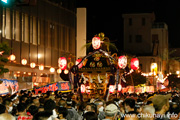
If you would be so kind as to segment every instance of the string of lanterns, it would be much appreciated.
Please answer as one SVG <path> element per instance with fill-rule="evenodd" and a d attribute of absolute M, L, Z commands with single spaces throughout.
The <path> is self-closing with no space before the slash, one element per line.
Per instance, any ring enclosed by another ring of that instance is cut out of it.
<path fill-rule="evenodd" d="M 16 57 L 14 54 L 11 54 L 9 57 L 9 60 L 12 61 L 10 62 L 15 61 Z M 22 59 L 21 62 L 21 64 L 25 66 L 26 64 L 27 66 L 27 59 Z M 35 62 L 31 62 L 30 65 L 31 68 L 35 68 L 36 67 L 36 63 Z M 44 65 L 42 64 L 40 65 L 39 66 L 39 70 L 42 70 L 40 71 L 44 70 Z M 51 73 L 55 72 L 55 68 L 51 67 L 50 70 Z M 59 70 L 56 71 L 59 72 Z"/>

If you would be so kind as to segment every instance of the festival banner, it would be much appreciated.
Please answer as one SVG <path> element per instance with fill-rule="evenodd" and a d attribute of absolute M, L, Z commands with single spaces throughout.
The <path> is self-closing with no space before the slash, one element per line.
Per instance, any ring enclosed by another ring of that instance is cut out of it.
<path fill-rule="evenodd" d="M 2 83 L 0 85 L 0 95 L 7 94 L 9 93 L 12 94 L 18 91 L 19 85 L 18 86 L 18 81 L 16 80 L 0 79 L 1 82 L 2 80 Z"/>
<path fill-rule="evenodd" d="M 48 91 L 53 91 L 51 92 L 58 91 L 66 91 L 71 90 L 71 86 L 69 82 L 58 82 L 50 84 L 49 84 L 42 87 L 36 88 L 35 89 L 35 94 L 38 94 L 39 90 L 41 93 L 46 93 Z"/>

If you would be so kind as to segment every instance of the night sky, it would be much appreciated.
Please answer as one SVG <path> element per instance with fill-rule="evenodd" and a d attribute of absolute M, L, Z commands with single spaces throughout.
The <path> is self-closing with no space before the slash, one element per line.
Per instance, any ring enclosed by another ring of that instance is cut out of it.
<path fill-rule="evenodd" d="M 94 35 L 104 31 L 105 35 L 105 36 L 109 37 L 112 43 L 115 43 L 119 50 L 120 51 L 124 50 L 123 49 L 123 23 L 122 14 L 127 13 L 139 13 L 154 12 L 155 14 L 156 22 L 164 22 L 168 25 L 169 33 L 169 47 L 171 48 L 175 48 L 180 47 L 180 8 L 178 0 L 77 0 L 77 7 L 86 7 L 87 9 L 87 40 L 91 40 Z"/>

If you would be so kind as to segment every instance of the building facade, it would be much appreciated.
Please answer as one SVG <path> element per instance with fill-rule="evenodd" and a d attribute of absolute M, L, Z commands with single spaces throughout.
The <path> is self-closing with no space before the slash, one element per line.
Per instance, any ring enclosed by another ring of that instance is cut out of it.
<path fill-rule="evenodd" d="M 76 15 L 75 0 L 71 0 L 57 2 L 53 2 L 48 0 L 37 0 L 35 5 L 32 6 L 28 5 L 17 5 L 16 4 L 10 6 L 0 5 L 0 42 L 7 42 L 12 49 L 10 54 L 14 54 L 16 57 L 15 61 L 7 63 L 5 67 L 9 68 L 10 72 L 5 74 L 4 77 L 12 79 L 18 79 L 18 83 L 26 84 L 27 88 L 31 86 L 32 80 L 37 84 L 44 85 L 39 82 L 44 82 L 44 84 L 51 82 L 57 82 L 60 78 L 56 71 L 58 68 L 58 58 L 62 56 L 67 57 L 71 54 L 75 56 L 76 46 Z M 22 59 L 26 59 L 28 64 L 24 65 L 21 64 Z M 30 65 L 33 61 L 36 65 L 36 68 L 31 68 Z M 44 65 L 44 70 L 39 70 L 39 65 Z M 55 72 L 51 72 L 48 70 L 52 67 L 55 68 Z M 71 61 L 75 62 L 75 58 L 72 58 Z M 29 85 L 26 83 L 29 82 Z"/>
<path fill-rule="evenodd" d="M 155 23 L 155 17 L 154 13 L 137 13 L 133 14 L 123 14 L 124 22 L 124 51 L 126 52 L 137 56 L 140 62 L 140 69 L 144 72 L 149 73 L 147 72 L 152 72 L 151 69 L 151 63 L 157 63 L 158 68 L 157 72 L 160 73 L 167 73 L 167 65 L 166 67 L 168 60 L 168 28 L 166 24 L 164 23 Z"/>

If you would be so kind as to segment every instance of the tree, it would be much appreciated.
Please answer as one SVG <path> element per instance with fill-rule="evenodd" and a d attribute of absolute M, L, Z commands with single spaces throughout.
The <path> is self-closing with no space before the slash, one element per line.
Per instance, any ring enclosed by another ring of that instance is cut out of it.
<path fill-rule="evenodd" d="M 10 52 L 11 49 L 7 43 L 3 42 L 4 43 L 0 43 L 0 75 L 2 75 L 4 73 L 9 72 L 9 69 L 8 68 L 4 68 L 4 64 L 8 62 L 9 61 L 7 57 L 3 57 L 6 56 L 7 56 L 11 53 Z"/>

